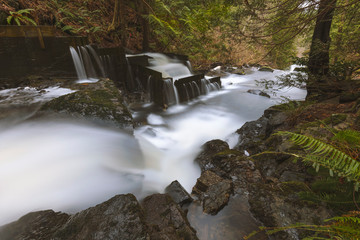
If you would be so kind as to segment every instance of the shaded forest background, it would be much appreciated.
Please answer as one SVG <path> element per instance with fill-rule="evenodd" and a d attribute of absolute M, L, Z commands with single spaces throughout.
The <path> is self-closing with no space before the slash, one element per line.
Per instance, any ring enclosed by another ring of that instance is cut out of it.
<path fill-rule="evenodd" d="M 122 45 L 130 52 L 137 53 L 143 51 L 170 52 L 189 55 L 196 68 L 207 68 L 213 63 L 240 65 L 252 63 L 268 64 L 273 67 L 282 68 L 289 66 L 294 57 L 304 57 L 308 55 L 318 11 L 319 1 L 315 0 L 306 1 L 302 0 L 257 0 L 253 1 L 243 0 L 212 0 L 208 1 L 196 0 L 134 0 L 35 0 L 31 1 L 21 0 L 0 0 L 0 24 L 20 24 L 55 25 L 60 34 L 88 36 L 90 42 L 105 46 L 115 46 Z M 331 39 L 330 54 L 330 64 L 338 63 L 357 66 L 360 58 L 360 2 L 355 0 L 331 0 L 337 4 L 334 10 L 330 34 Z"/>

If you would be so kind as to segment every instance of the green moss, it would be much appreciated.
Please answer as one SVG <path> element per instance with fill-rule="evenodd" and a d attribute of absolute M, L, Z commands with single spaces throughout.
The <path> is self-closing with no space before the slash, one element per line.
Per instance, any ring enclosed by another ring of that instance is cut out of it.
<path fill-rule="evenodd" d="M 327 125 L 331 125 L 333 126 L 339 124 L 343 122 L 347 119 L 347 114 L 332 114 L 331 116 L 323 120 L 322 122 Z"/>

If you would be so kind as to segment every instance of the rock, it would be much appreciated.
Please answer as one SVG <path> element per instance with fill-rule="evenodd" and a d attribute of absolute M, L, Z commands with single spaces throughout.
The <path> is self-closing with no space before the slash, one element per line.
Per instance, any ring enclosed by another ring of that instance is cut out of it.
<path fill-rule="evenodd" d="M 267 66 L 263 66 L 261 67 L 260 67 L 258 71 L 271 72 L 275 71 L 271 68 Z"/>
<path fill-rule="evenodd" d="M 234 70 L 230 72 L 233 74 L 241 75 L 245 75 L 245 71 L 241 68 L 236 68 L 238 69 L 234 69 Z"/>
<path fill-rule="evenodd" d="M 259 90 L 250 89 L 246 92 L 256 95 L 258 95 L 263 96 L 269 98 L 270 98 L 270 95 L 265 92 L 261 90 Z"/>
<path fill-rule="evenodd" d="M 202 171 L 204 171 L 213 168 L 213 166 L 210 160 L 213 155 L 217 153 L 229 150 L 229 145 L 225 142 L 221 140 L 217 139 L 216 140 L 212 140 L 206 143 L 202 146 L 202 151 L 197 157 L 195 160 L 199 165 Z"/>
<path fill-rule="evenodd" d="M 239 142 L 234 148 L 242 152 L 247 151 L 251 155 L 264 151 L 267 147 L 264 141 L 276 130 L 281 126 L 286 126 L 286 122 L 288 115 L 283 111 L 274 107 L 270 107 L 264 111 L 264 115 L 257 120 L 245 123 L 241 128 L 236 131 L 239 135 Z"/>
<path fill-rule="evenodd" d="M 197 240 L 196 232 L 190 225 L 184 213 L 180 207 L 175 203 L 169 195 L 165 194 L 155 194 L 145 198 L 142 203 L 145 213 L 145 221 L 150 231 L 150 239 L 169 240 L 180 240 L 184 239 L 191 240 Z M 126 238 L 118 238 L 121 239 L 128 239 Z"/>
<path fill-rule="evenodd" d="M 247 151 L 250 155 L 257 153 L 261 151 L 259 142 L 265 139 L 266 136 L 268 135 L 267 130 L 269 127 L 269 119 L 264 116 L 255 121 L 247 122 L 240 128 L 235 132 L 239 134 L 239 141 L 235 148 L 241 152 Z"/>
<path fill-rule="evenodd" d="M 84 118 L 89 119 L 95 122 L 110 124 L 122 129 L 132 131 L 134 125 L 132 117 L 130 113 L 124 104 L 122 97 L 120 93 L 111 80 L 107 79 L 101 79 L 99 82 L 87 85 L 77 92 L 59 97 L 50 101 L 42 106 L 41 112 L 54 112 L 59 114 L 63 114 L 78 118 Z"/>
<path fill-rule="evenodd" d="M 288 182 L 276 184 L 272 183 L 267 185 L 263 183 L 250 185 L 249 192 L 249 202 L 251 207 L 251 211 L 257 219 L 261 221 L 266 227 L 281 227 L 295 224 L 300 222 L 306 224 L 320 224 L 323 220 L 331 217 L 331 212 L 323 206 L 317 204 L 313 204 L 299 199 L 297 193 L 302 191 L 306 191 L 307 189 L 306 185 L 301 182 Z M 274 239 L 281 240 L 300 239 L 300 232 L 295 229 L 289 229 L 272 235 Z"/>
<path fill-rule="evenodd" d="M 95 240 L 106 239 L 128 239 L 145 240 L 149 238 L 147 231 L 146 224 L 145 226 L 143 211 L 136 199 L 132 194 L 128 194 L 124 195 L 118 195 L 103 203 L 75 214 L 66 222 L 64 226 L 55 233 L 54 239 L 69 239 L 86 240 L 91 239 Z"/>
<path fill-rule="evenodd" d="M 282 173 L 279 179 L 280 182 L 290 182 L 292 181 L 303 182 L 305 181 L 305 177 L 303 173 L 301 173 L 293 171 L 289 171 L 287 170 Z"/>
<path fill-rule="evenodd" d="M 4 240 L 31 239 L 47 240 L 48 239 L 58 240 L 73 239 L 79 240 L 126 239 L 147 240 L 149 237 L 144 219 L 143 211 L 136 199 L 131 193 L 126 195 L 118 195 L 103 203 L 80 212 L 72 216 L 62 213 L 56 213 L 51 210 L 30 213 L 21 218 L 17 221 L 4 226 L 0 228 L 0 239 Z"/>
<path fill-rule="evenodd" d="M 165 192 L 166 193 L 178 204 L 181 206 L 192 202 L 193 200 L 189 194 L 182 186 L 177 180 L 174 180 L 170 185 L 166 187 Z"/>
<path fill-rule="evenodd" d="M 0 239 L 5 240 L 35 239 L 40 240 L 44 240 L 51 239 L 56 231 L 66 223 L 70 216 L 64 213 L 56 212 L 49 210 L 44 211 L 34 212 L 25 215 L 15 222 L 8 224 L 4 226 L 0 227 Z"/>
<path fill-rule="evenodd" d="M 233 191 L 233 185 L 231 181 L 222 178 L 217 175 L 211 171 L 204 171 L 198 179 L 193 189 L 192 193 L 197 196 L 202 203 L 204 212 L 214 215 L 218 213 L 224 206 L 226 206 Z"/>

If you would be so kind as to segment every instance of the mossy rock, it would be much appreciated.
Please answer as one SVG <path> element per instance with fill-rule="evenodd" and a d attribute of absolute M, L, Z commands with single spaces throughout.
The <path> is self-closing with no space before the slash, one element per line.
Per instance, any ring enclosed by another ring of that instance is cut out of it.
<path fill-rule="evenodd" d="M 109 123 L 123 129 L 133 129 L 133 120 L 130 113 L 124 104 L 122 97 L 119 91 L 110 80 L 104 79 L 97 83 L 82 87 L 83 89 L 73 93 L 59 97 L 43 105 L 41 109 L 43 111 L 51 111 L 62 114 L 66 114 L 74 117 L 87 118 L 87 119 Z"/>
<path fill-rule="evenodd" d="M 258 71 L 271 72 L 273 72 L 275 70 L 268 66 L 263 66 L 261 67 L 260 67 Z"/>

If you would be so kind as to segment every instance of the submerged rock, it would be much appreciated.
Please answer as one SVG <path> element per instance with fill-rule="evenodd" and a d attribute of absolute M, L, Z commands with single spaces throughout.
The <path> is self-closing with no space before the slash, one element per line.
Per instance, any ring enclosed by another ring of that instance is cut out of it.
<path fill-rule="evenodd" d="M 150 233 L 150 239 L 163 239 L 180 240 L 184 239 L 191 240 L 197 240 L 196 232 L 190 225 L 187 219 L 185 214 L 179 206 L 172 199 L 169 195 L 165 194 L 155 194 L 145 198 L 142 203 L 144 209 L 145 215 L 145 221 L 148 226 Z"/>
<path fill-rule="evenodd" d="M 271 68 L 267 66 L 263 66 L 261 67 L 260 67 L 258 71 L 271 72 L 275 71 Z"/>
<path fill-rule="evenodd" d="M 265 92 L 261 90 L 258 90 L 250 89 L 246 92 L 256 95 L 263 96 L 269 98 L 270 98 L 270 95 Z"/>
<path fill-rule="evenodd" d="M 121 94 L 112 81 L 108 79 L 103 79 L 98 82 L 89 84 L 84 86 L 77 92 L 59 97 L 44 104 L 41 109 L 42 112 L 54 112 L 59 114 L 63 114 L 78 118 L 85 118 L 97 122 L 104 122 L 113 125 L 122 129 L 132 130 L 134 125 L 132 117 L 130 113 L 125 105 Z"/>

